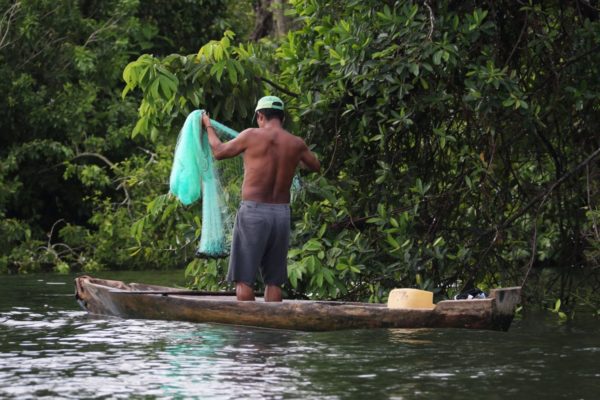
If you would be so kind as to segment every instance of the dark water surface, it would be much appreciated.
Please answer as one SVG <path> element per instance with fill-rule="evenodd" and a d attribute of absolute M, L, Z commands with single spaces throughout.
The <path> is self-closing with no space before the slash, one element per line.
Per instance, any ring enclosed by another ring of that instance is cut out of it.
<path fill-rule="evenodd" d="M 55 398 L 109 398 L 288 399 L 292 398 L 329 399 L 600 399 L 600 321 L 591 319 L 560 326 L 548 315 L 527 315 L 516 321 L 508 333 L 467 330 L 384 330 L 307 333 L 217 325 L 91 317 L 79 309 L 73 295 L 73 276 L 31 275 L 27 276 L 0 276 L 0 399 Z M 171 285 L 181 284 L 182 272 L 168 273 L 112 273 L 103 275 L 121 280 Z"/>

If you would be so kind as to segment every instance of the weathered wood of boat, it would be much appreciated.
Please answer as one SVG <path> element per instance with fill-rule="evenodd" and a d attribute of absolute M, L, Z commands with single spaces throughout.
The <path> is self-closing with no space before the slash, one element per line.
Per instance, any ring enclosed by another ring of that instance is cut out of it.
<path fill-rule="evenodd" d="M 199 295 L 195 293 L 186 294 L 180 290 L 166 287 L 92 278 L 88 276 L 76 277 L 76 299 L 89 313 L 127 318 L 173 320 L 230 324 L 305 331 L 322 331 L 348 329 L 383 328 L 458 328 L 508 330 L 513 319 L 516 306 L 520 300 L 520 287 L 491 290 L 489 298 L 483 299 L 439 301 L 432 309 L 390 309 L 384 304 L 324 301 L 288 300 L 279 303 L 265 302 L 260 298 L 253 302 L 238 302 L 232 295 Z M 162 292 L 172 293 L 165 296 Z M 155 293 L 138 293 L 151 291 Z"/>

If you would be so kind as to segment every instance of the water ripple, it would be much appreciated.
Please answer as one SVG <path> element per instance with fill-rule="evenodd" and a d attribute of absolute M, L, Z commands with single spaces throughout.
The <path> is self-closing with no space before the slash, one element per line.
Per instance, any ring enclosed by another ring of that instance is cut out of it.
<path fill-rule="evenodd" d="M 529 326 L 517 323 L 509 333 L 455 330 L 389 330 L 307 333 L 204 324 L 91 317 L 81 311 L 76 311 L 74 301 L 56 293 L 44 292 L 29 303 L 12 304 L 0 301 L 0 398 L 127 399 L 131 398 L 266 399 L 296 399 L 431 398 L 464 399 L 476 394 L 481 398 L 511 397 L 516 398 L 571 398 L 594 399 L 597 394 L 597 381 L 600 376 L 597 360 L 600 344 L 596 336 L 585 329 L 562 331 L 538 323 Z M 70 289 L 61 285 L 47 285 L 43 288 Z M 569 388 L 562 384 L 571 381 Z"/>

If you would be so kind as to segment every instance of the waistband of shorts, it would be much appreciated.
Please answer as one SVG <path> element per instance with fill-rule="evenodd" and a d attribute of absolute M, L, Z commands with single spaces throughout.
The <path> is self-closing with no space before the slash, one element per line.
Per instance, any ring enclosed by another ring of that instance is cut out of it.
<path fill-rule="evenodd" d="M 245 207 L 261 209 L 280 210 L 290 210 L 290 203 L 265 203 L 248 200 L 242 200 L 240 206 L 245 206 Z"/>

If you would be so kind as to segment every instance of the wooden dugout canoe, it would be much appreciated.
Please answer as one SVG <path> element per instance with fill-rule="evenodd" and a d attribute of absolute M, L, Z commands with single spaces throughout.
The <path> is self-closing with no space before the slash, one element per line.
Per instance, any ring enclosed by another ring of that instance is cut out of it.
<path fill-rule="evenodd" d="M 134 283 L 126 284 L 120 281 L 98 279 L 87 276 L 82 276 L 75 279 L 76 297 L 81 306 L 91 314 L 116 316 L 126 318 L 187 321 L 192 322 L 229 324 L 304 331 L 324 331 L 348 329 L 397 328 L 467 328 L 471 329 L 508 330 L 513 319 L 516 307 L 520 300 L 520 287 L 493 289 L 487 299 L 439 301 L 432 309 L 390 309 L 384 304 L 326 301 L 288 300 L 279 303 L 265 302 L 260 297 L 254 302 L 239 302 L 232 295 L 199 295 L 195 293 L 186 294 L 180 290 L 167 287 Z M 160 293 L 138 293 L 147 291 Z M 162 292 L 173 293 L 167 295 Z"/>

